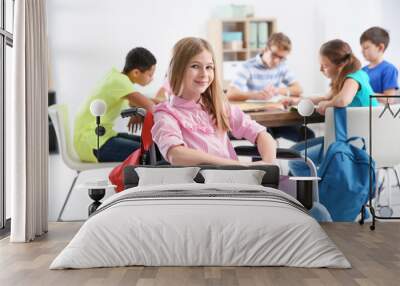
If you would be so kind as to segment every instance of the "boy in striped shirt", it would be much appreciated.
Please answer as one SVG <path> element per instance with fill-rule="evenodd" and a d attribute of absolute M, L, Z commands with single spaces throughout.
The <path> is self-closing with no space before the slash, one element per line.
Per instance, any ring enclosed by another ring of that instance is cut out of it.
<path fill-rule="evenodd" d="M 227 92 L 228 99 L 232 101 L 244 101 L 249 99 L 268 100 L 277 95 L 294 96 L 299 96 L 302 92 L 302 88 L 286 65 L 285 61 L 291 50 L 291 41 L 284 33 L 274 33 L 268 40 L 267 45 L 263 52 L 255 57 L 247 60 L 239 70 L 230 85 Z M 304 140 L 304 131 L 301 127 L 295 126 L 281 127 L 269 128 L 269 132 L 276 138 L 282 137 L 296 142 Z M 313 131 L 309 130 L 307 138 L 314 137 Z"/>

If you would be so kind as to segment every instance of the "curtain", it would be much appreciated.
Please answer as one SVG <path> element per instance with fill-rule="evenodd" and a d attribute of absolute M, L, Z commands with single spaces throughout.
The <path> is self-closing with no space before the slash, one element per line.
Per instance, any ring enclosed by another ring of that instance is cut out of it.
<path fill-rule="evenodd" d="M 11 231 L 10 242 L 27 242 L 32 240 L 46 232 L 48 228 L 48 122 L 47 104 L 48 100 L 48 70 L 46 4 L 45 0 L 20 0 L 15 2 L 14 14 L 14 46 L 13 51 L 14 61 L 12 98 L 10 103 L 11 109 L 9 121 L 10 131 L 10 146 L 8 146 L 10 162 L 6 165 L 10 168 L 11 206 Z"/>

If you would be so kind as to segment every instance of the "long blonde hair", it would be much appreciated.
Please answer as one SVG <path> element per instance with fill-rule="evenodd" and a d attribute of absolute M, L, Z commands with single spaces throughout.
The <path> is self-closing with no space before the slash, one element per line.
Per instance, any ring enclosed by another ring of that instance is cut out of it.
<path fill-rule="evenodd" d="M 201 94 L 203 104 L 207 112 L 211 114 L 215 122 L 216 127 L 221 131 L 226 131 L 230 130 L 229 121 L 225 108 L 226 100 L 221 87 L 214 55 L 211 45 L 204 39 L 192 37 L 187 37 L 178 41 L 173 48 L 173 54 L 170 62 L 168 76 L 169 81 L 173 94 L 180 95 L 183 85 L 183 80 L 185 72 L 192 58 L 205 50 L 211 54 L 214 65 L 214 79 L 205 92 Z"/>

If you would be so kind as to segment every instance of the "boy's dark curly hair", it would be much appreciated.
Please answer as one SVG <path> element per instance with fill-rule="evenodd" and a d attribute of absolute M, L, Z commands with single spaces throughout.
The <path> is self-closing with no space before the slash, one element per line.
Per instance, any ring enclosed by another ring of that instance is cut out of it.
<path fill-rule="evenodd" d="M 136 47 L 129 51 L 129 52 L 126 57 L 125 64 L 123 71 L 124 75 L 128 73 L 134 69 L 138 69 L 142 72 L 149 70 L 152 66 L 156 64 L 156 59 L 154 55 L 148 50 L 142 47 Z"/>

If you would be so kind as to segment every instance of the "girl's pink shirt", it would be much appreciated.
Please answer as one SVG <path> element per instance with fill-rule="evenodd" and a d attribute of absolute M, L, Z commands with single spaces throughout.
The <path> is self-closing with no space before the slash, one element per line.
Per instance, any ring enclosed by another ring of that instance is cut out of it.
<path fill-rule="evenodd" d="M 192 100 L 187 100 L 177 96 L 172 95 L 169 101 L 158 104 L 154 109 L 154 125 L 151 130 L 153 139 L 165 159 L 171 161 L 167 157 L 168 150 L 172 147 L 180 145 L 196 150 L 200 150 L 209 154 L 229 159 L 238 160 L 237 156 L 226 132 L 217 132 L 211 116 L 202 107 L 201 103 L 197 103 Z M 242 112 L 239 107 L 227 104 L 231 132 L 234 137 L 239 139 L 244 138 L 248 140 L 254 144 L 259 133 L 267 129 L 253 120 L 247 115 Z"/>

